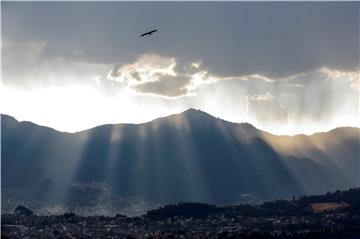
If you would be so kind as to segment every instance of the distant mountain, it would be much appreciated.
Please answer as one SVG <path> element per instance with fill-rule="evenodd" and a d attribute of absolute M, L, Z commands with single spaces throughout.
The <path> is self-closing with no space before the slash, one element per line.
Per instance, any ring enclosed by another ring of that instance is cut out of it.
<path fill-rule="evenodd" d="M 64 133 L 28 122 L 19 122 L 7 115 L 2 115 L 1 128 L 2 168 L 1 173 L 3 189 L 26 191 L 28 196 L 51 200 L 58 195 L 63 195 L 66 203 L 76 200 L 77 196 L 66 185 L 73 183 L 103 183 L 111 193 L 123 196 L 138 196 L 155 202 L 170 203 L 181 201 L 195 201 L 208 203 L 225 204 L 238 202 L 243 194 L 249 194 L 265 199 L 288 197 L 295 195 L 322 193 L 327 191 L 359 186 L 359 162 L 360 132 L 359 128 L 338 128 L 328 132 L 311 135 L 277 136 L 257 129 L 249 124 L 228 122 L 214 117 L 202 111 L 191 109 L 179 114 L 157 119 L 148 123 L 140 124 L 124 124 L 104 125 L 76 133 Z M 4 192 L 1 197 L 7 197 Z"/>

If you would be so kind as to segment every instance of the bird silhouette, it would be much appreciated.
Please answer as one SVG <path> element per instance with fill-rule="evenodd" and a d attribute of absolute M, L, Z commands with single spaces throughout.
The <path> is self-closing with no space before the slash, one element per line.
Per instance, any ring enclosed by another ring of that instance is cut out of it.
<path fill-rule="evenodd" d="M 142 37 L 148 35 L 152 35 L 152 33 L 159 31 L 157 30 L 154 30 L 147 32 L 140 35 L 140 37 Z"/>

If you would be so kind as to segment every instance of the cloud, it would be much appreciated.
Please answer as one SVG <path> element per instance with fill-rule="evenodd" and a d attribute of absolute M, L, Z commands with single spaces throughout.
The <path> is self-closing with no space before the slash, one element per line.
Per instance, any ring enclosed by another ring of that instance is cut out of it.
<path fill-rule="evenodd" d="M 183 62 L 174 57 L 169 57 L 153 54 L 144 54 L 138 58 L 135 62 L 122 65 L 118 64 L 108 73 L 107 78 L 112 81 L 116 81 L 124 84 L 125 87 L 140 94 L 151 94 L 155 96 L 170 98 L 176 98 L 186 96 L 193 96 L 198 89 L 204 86 L 217 83 L 216 82 L 229 80 L 250 81 L 261 81 L 270 84 L 275 82 L 275 79 L 255 73 L 253 74 L 227 77 L 214 74 L 203 68 L 201 61 L 189 62 Z"/>
<path fill-rule="evenodd" d="M 335 80 L 344 80 L 349 82 L 351 90 L 352 89 L 358 91 L 360 91 L 360 70 L 354 71 L 346 71 L 334 70 L 327 67 L 324 67 L 320 69 L 320 73 L 321 72 L 327 75 L 327 77 L 331 78 Z"/>
<path fill-rule="evenodd" d="M 203 89 L 197 91 L 197 94 L 205 99 L 203 104 L 211 104 L 208 108 L 213 108 L 217 116 L 226 115 L 226 112 L 236 112 L 238 114 L 233 116 L 229 113 L 230 121 L 247 121 L 254 124 L 260 128 L 274 132 L 275 127 L 277 133 L 302 132 L 313 132 L 314 129 L 328 130 L 339 125 L 358 125 L 359 117 L 359 93 L 354 85 L 358 82 L 357 77 L 359 72 L 353 71 L 345 72 L 329 68 L 324 72 L 325 67 L 315 70 L 287 76 L 283 78 L 272 78 L 268 76 L 263 76 L 271 80 L 260 80 L 264 77 L 245 78 L 241 76 L 229 78 L 217 78 L 222 80 L 217 81 L 212 84 L 204 85 Z M 209 99 L 216 99 L 214 103 Z M 245 112 L 241 115 L 238 111 Z"/>
<path fill-rule="evenodd" d="M 114 67 L 107 76 L 109 80 L 123 83 L 128 89 L 133 90 L 140 94 L 151 94 L 157 96 L 169 98 L 177 98 L 179 97 L 193 95 L 193 91 L 203 85 L 213 83 L 220 79 L 210 75 L 206 71 L 201 68 L 201 64 L 199 62 L 185 63 L 182 64 L 177 62 L 176 58 L 163 56 L 152 54 L 146 54 L 141 56 L 134 62 L 130 64 L 120 65 L 115 65 Z"/>
<path fill-rule="evenodd" d="M 272 79 L 269 77 L 263 75 L 257 74 L 252 74 L 248 75 L 244 75 L 237 78 L 240 80 L 244 80 L 246 81 L 253 80 L 259 80 L 269 83 L 274 83 L 275 81 L 276 80 Z M 236 79 L 236 77 L 232 77 L 235 79 Z"/>
<path fill-rule="evenodd" d="M 158 80 L 159 76 L 168 75 L 175 76 L 174 68 L 176 64 L 175 58 L 164 57 L 159 55 L 150 54 L 146 54 L 139 57 L 134 63 L 122 65 L 117 65 L 109 72 L 108 77 L 111 80 L 119 81 L 120 82 L 124 82 L 130 85 L 136 85 L 156 81 Z"/>
<path fill-rule="evenodd" d="M 189 76 L 183 75 L 178 75 L 174 76 L 170 75 L 162 75 L 156 81 L 148 82 L 141 84 L 139 84 L 134 87 L 136 91 L 143 93 L 148 93 L 157 95 L 167 97 L 173 98 L 187 95 L 189 92 L 188 85 L 191 79 Z"/>
<path fill-rule="evenodd" d="M 252 101 L 262 101 L 273 100 L 274 98 L 274 96 L 272 94 L 268 93 L 267 93 L 263 95 L 257 95 L 249 96 L 248 99 Z"/>
<path fill-rule="evenodd" d="M 275 78 L 257 73 L 230 76 L 221 76 L 205 70 L 201 62 L 183 62 L 174 57 L 167 57 L 153 54 L 140 57 L 131 64 L 117 65 L 107 76 L 112 81 L 119 82 L 124 87 L 133 91 L 137 94 L 155 96 L 167 99 L 194 98 L 190 100 L 184 99 L 180 101 L 189 106 L 202 108 L 221 117 L 227 115 L 232 117 L 227 120 L 236 121 L 248 121 L 263 129 L 286 133 L 296 126 L 298 130 L 311 126 L 319 128 L 332 125 L 342 117 L 346 117 L 349 125 L 355 123 L 359 105 L 357 88 L 359 80 L 357 71 L 341 71 L 325 67 L 320 68 L 312 71 L 302 72 L 280 78 Z M 245 110 L 242 114 L 239 109 Z"/>
<path fill-rule="evenodd" d="M 99 80 L 94 79 L 95 76 L 100 76 L 106 73 L 110 66 L 108 65 L 91 63 L 87 62 L 69 61 L 61 57 L 49 58 L 44 57 L 44 53 L 48 47 L 47 43 L 42 41 L 34 42 L 16 42 L 6 40 L 2 47 L 2 80 L 4 85 L 12 87 L 33 89 L 34 88 L 78 84 L 84 84 L 86 85 L 94 83 Z"/>
<path fill-rule="evenodd" d="M 271 93 L 267 93 L 263 95 L 252 95 L 247 97 L 247 108 L 246 113 L 249 119 L 254 122 L 261 127 L 265 127 L 270 126 L 278 128 L 287 126 L 289 122 L 288 117 L 288 112 L 280 103 Z"/>
<path fill-rule="evenodd" d="M 11 41 L 5 38 L 2 47 L 2 66 L 3 80 L 7 83 L 17 83 L 15 82 L 26 84 L 22 79 L 22 77 L 32 72 L 36 69 L 38 64 L 41 60 L 47 44 L 46 42 L 38 41 L 23 42 L 15 41 Z M 12 81 L 7 80 L 12 77 Z"/>
<path fill-rule="evenodd" d="M 326 124 L 340 117 L 350 117 L 350 115 L 355 115 L 359 113 L 359 92 L 357 86 L 359 71 L 353 71 L 345 72 L 325 67 L 298 75 L 289 80 L 276 82 L 276 88 L 273 88 L 270 92 L 277 96 L 289 113 L 289 117 L 292 122 L 299 125 L 314 124 Z"/>
<path fill-rule="evenodd" d="M 96 64 L 84 61 L 71 61 L 65 58 L 57 57 L 50 58 L 44 55 L 48 48 L 48 43 L 41 41 L 18 42 L 7 40 L 2 43 L 3 59 L 3 82 L 5 87 L 25 88 L 31 90 L 53 86 L 88 85 L 109 98 L 128 94 L 135 101 L 143 102 L 156 108 L 160 105 L 165 105 L 174 112 L 173 108 L 180 109 L 185 109 L 189 107 L 195 107 L 232 121 L 241 122 L 246 120 L 266 130 L 271 130 L 291 124 L 298 129 L 307 126 L 318 129 L 324 126 L 351 125 L 358 125 L 359 119 L 359 90 L 360 85 L 359 76 L 359 69 L 347 70 L 323 66 L 317 69 L 278 77 L 264 74 L 260 71 L 246 72 L 235 75 L 223 74 L 205 67 L 203 60 L 186 61 L 177 55 L 144 54 L 126 63 Z M 224 59 L 228 64 L 232 63 L 230 59 Z"/>
<path fill-rule="evenodd" d="M 17 41 L 47 41 L 46 58 L 60 57 L 70 61 L 81 61 L 99 64 L 130 63 L 140 55 L 151 53 L 167 56 L 174 56 L 186 62 L 202 60 L 202 65 L 214 73 L 226 76 L 257 73 L 271 77 L 282 77 L 320 68 L 325 65 L 337 69 L 348 70 L 358 66 L 359 62 L 358 2 L 307 3 L 309 2 L 291 3 L 282 2 L 261 4 L 246 2 L 238 2 L 211 4 L 192 2 L 180 2 L 176 3 L 160 2 L 155 4 L 119 2 L 89 2 L 73 3 L 63 2 L 55 4 L 43 2 L 24 3 L 20 2 L 3 2 L 2 23 L 2 36 Z M 152 25 L 159 27 L 160 33 L 152 38 L 140 39 L 139 35 L 149 23 L 150 18 Z"/>

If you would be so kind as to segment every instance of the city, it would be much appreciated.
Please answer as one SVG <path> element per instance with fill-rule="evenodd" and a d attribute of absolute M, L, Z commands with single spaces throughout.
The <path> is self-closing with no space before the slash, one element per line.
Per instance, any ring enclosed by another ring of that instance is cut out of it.
<path fill-rule="evenodd" d="M 174 205 L 168 205 L 148 212 L 142 216 L 134 217 L 129 217 L 119 214 L 113 217 L 97 216 L 78 216 L 71 212 L 60 215 L 44 216 L 35 215 L 30 209 L 20 205 L 15 209 L 13 214 L 2 214 L 2 238 L 325 238 L 329 239 L 334 238 L 357 238 L 360 233 L 360 188 L 355 188 L 347 191 L 339 191 L 318 196 L 303 196 L 298 199 L 286 200 L 277 200 L 257 205 L 245 204 L 221 207 L 199 203 L 186 203 L 180 202 Z"/>

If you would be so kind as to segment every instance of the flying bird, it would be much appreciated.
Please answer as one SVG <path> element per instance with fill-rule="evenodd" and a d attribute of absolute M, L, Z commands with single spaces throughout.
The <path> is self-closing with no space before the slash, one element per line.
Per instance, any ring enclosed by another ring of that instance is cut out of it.
<path fill-rule="evenodd" d="M 148 35 L 152 35 L 152 33 L 159 31 L 157 30 L 154 30 L 141 34 L 141 37 Z"/>

